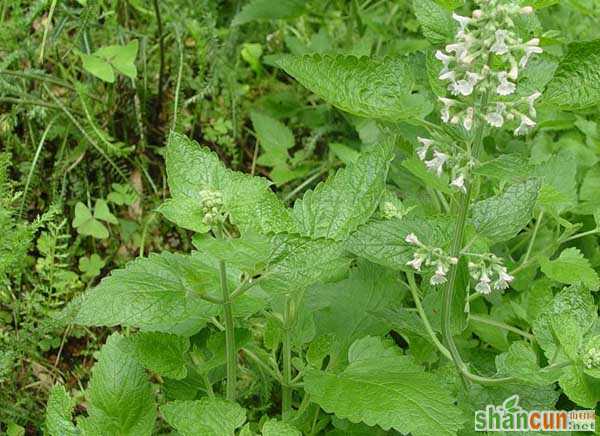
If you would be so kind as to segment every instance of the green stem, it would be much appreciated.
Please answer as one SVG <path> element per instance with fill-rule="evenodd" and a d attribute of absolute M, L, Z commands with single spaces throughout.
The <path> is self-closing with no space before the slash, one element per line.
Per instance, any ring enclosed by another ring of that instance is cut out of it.
<path fill-rule="evenodd" d="M 452 356 L 446 347 L 440 342 L 429 321 L 422 305 L 421 302 L 417 286 L 414 277 L 414 273 L 407 273 L 407 275 L 409 286 L 415 305 L 420 316 L 424 324 L 426 330 L 429 335 L 436 346 L 443 355 L 450 360 L 452 360 Z"/>
<path fill-rule="evenodd" d="M 231 301 L 227 283 L 227 274 L 225 262 L 219 260 L 220 281 L 223 297 L 223 310 L 225 322 L 226 352 L 226 368 L 227 380 L 226 397 L 228 400 L 235 401 L 236 397 L 237 369 L 237 352 L 235 340 L 234 320 Z"/>
<path fill-rule="evenodd" d="M 291 363 L 291 339 L 290 332 L 292 320 L 293 317 L 291 308 L 290 297 L 288 296 L 285 303 L 284 326 L 282 352 L 283 367 L 282 392 L 282 418 L 285 420 L 289 419 L 292 410 Z"/>
<path fill-rule="evenodd" d="M 542 211 L 541 211 L 538 216 L 529 244 L 525 255 L 522 263 L 526 263 L 528 260 L 531 254 L 537 235 L 543 216 L 544 212 Z"/>
<path fill-rule="evenodd" d="M 531 341 L 535 340 L 533 335 L 518 328 L 502 322 L 497 321 L 476 315 L 471 314 L 470 317 L 472 320 L 503 329 L 512 332 L 521 336 Z"/>
<path fill-rule="evenodd" d="M 451 266 L 446 287 L 443 294 L 443 301 L 441 315 L 441 320 L 442 334 L 445 342 L 452 356 L 452 359 L 460 373 L 472 380 L 481 382 L 479 377 L 469 373 L 467 366 L 463 360 L 453 338 L 451 326 L 452 305 L 454 294 L 454 288 L 459 264 Z M 461 195 L 454 235 L 450 253 L 451 257 L 459 257 L 462 249 L 466 224 L 472 193 L 473 182 L 469 180 L 465 193 Z M 468 145 L 473 159 L 477 159 L 482 145 L 485 124 L 480 120 L 477 127 L 472 143 Z M 480 107 L 484 106 L 487 99 L 485 95 L 483 95 Z"/>

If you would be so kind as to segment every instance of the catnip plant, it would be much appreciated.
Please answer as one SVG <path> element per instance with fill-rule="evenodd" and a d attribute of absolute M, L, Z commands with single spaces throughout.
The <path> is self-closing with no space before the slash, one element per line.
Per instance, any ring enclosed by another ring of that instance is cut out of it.
<path fill-rule="evenodd" d="M 100 350 L 86 392 L 87 414 L 72 421 L 74 401 L 60 384 L 53 389 L 48 405 L 46 424 L 49 435 L 152 435 L 157 421 L 183 435 L 392 434 L 396 432 L 418 436 L 469 434 L 475 411 L 517 396 L 524 408 L 554 409 L 561 393 L 579 407 L 594 408 L 600 398 L 600 326 L 594 292 L 600 288 L 600 278 L 578 243 L 598 244 L 600 209 L 589 197 L 583 205 L 565 183 L 576 185 L 577 161 L 569 154 L 551 154 L 538 161 L 529 157 L 533 145 L 540 155 L 547 149 L 543 127 L 558 128 L 553 105 L 564 111 L 583 111 L 600 103 L 600 90 L 585 78 L 600 77 L 600 42 L 572 43 L 563 55 L 552 33 L 544 33 L 533 6 L 510 0 L 479 0 L 472 11 L 456 2 L 417 1 L 412 5 L 429 47 L 404 56 L 358 57 L 344 54 L 278 55 L 271 61 L 314 94 L 341 111 L 358 126 L 368 125 L 377 138 L 347 159 L 347 163 L 293 201 L 281 200 L 268 179 L 230 170 L 214 152 L 181 133 L 172 130 L 164 150 L 170 197 L 158 208 L 163 217 L 192 236 L 194 248 L 190 253 L 152 253 L 116 270 L 69 305 L 63 322 L 89 326 L 120 327 Z"/>

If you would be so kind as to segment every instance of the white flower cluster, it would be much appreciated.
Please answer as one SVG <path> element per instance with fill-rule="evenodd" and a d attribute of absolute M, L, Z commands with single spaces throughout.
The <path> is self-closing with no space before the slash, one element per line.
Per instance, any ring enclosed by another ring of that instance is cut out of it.
<path fill-rule="evenodd" d="M 593 347 L 588 350 L 583 357 L 583 364 L 587 369 L 600 368 L 600 349 L 596 348 L 597 347 Z"/>
<path fill-rule="evenodd" d="M 464 17 L 453 13 L 453 18 L 459 23 L 455 41 L 445 47 L 445 51 L 438 50 L 434 56 L 444 64 L 438 79 L 449 82 L 448 89 L 454 98 L 439 98 L 442 105 L 441 116 L 444 123 L 461 124 L 468 132 L 472 129 L 476 114 L 472 95 L 487 93 L 488 99 L 482 117 L 493 127 L 502 127 L 506 121 L 519 120 L 518 125 L 514 131 L 514 135 L 524 135 L 534 127 L 536 114 L 534 103 L 542 95 L 537 91 L 527 97 L 520 98 L 515 96 L 519 74 L 519 70 L 526 67 L 532 55 L 542 53 L 538 37 L 525 42 L 517 34 L 514 18 L 519 14 L 526 15 L 533 13 L 533 8 L 529 6 L 521 7 L 516 0 L 478 0 L 481 9 L 474 10 L 471 17 Z"/>
<path fill-rule="evenodd" d="M 201 207 L 204 214 L 203 219 L 203 223 L 206 225 L 211 226 L 225 221 L 226 217 L 222 211 L 223 203 L 223 198 L 221 192 L 210 190 L 203 190 L 200 192 L 201 200 Z"/>
<path fill-rule="evenodd" d="M 451 146 L 441 141 L 420 137 L 416 137 L 421 145 L 416 150 L 419 159 L 423 161 L 428 170 L 434 173 L 439 177 L 444 171 L 444 167 L 450 168 L 451 181 L 450 186 L 463 192 L 466 192 L 465 181 L 466 176 L 474 164 L 474 162 L 464 150 L 457 148 L 453 151 Z"/>
<path fill-rule="evenodd" d="M 503 290 L 507 288 L 514 278 L 512 275 L 508 274 L 507 269 L 502 263 L 501 259 L 492 254 L 478 255 L 479 259 L 474 262 L 469 260 L 468 267 L 470 276 L 478 282 L 474 289 L 480 293 L 486 295 L 491 293 L 492 289 Z"/>
<path fill-rule="evenodd" d="M 435 266 L 435 271 L 433 275 L 430 279 L 430 284 L 436 286 L 445 283 L 447 280 L 446 275 L 450 269 L 450 265 L 455 265 L 459 262 L 457 258 L 446 255 L 440 248 L 431 247 L 422 243 L 414 233 L 410 233 L 405 238 L 405 242 L 416 247 L 412 260 L 406 264 L 417 271 L 421 271 L 421 266 Z"/>

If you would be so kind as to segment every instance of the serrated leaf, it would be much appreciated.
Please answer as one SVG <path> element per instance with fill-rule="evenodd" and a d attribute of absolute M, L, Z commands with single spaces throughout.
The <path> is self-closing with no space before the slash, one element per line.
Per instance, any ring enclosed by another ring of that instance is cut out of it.
<path fill-rule="evenodd" d="M 501 242 L 512 238 L 524 227 L 528 224 L 531 219 L 533 210 L 537 199 L 540 186 L 540 180 L 532 179 L 523 183 L 511 186 L 503 193 L 475 203 L 472 208 L 472 222 L 479 233 L 494 242 Z"/>
<path fill-rule="evenodd" d="M 302 14 L 305 10 L 305 2 L 301 0 L 279 0 L 276 2 L 269 0 L 252 0 L 246 4 L 238 14 L 234 18 L 231 25 L 236 26 L 242 25 L 254 21 L 294 18 Z"/>
<path fill-rule="evenodd" d="M 335 175 L 319 185 L 313 190 L 306 192 L 304 196 L 294 204 L 293 213 L 296 225 L 302 235 L 314 238 L 326 238 L 336 240 L 343 240 L 360 225 L 365 223 L 377 208 L 382 195 L 385 189 L 387 174 L 392 157 L 392 147 L 388 145 L 381 145 L 361 155 L 354 163 L 343 169 L 337 171 Z"/>
<path fill-rule="evenodd" d="M 547 258 L 541 259 L 541 270 L 546 276 L 563 284 L 570 284 L 581 283 L 589 288 L 597 291 L 600 284 L 600 279 L 596 271 L 591 267 L 590 263 L 578 249 L 573 246 L 562 251 L 560 255 L 557 259 L 551 261 Z"/>
<path fill-rule="evenodd" d="M 434 44 L 440 44 L 452 39 L 456 30 L 456 24 L 453 20 L 450 12 L 431 0 L 415 0 L 413 3 L 415 14 L 422 28 L 422 33 L 428 40 Z"/>
<path fill-rule="evenodd" d="M 597 308 L 589 291 L 580 285 L 573 285 L 562 290 L 554 297 L 551 305 L 544 310 L 538 317 L 533 324 L 533 330 L 537 341 L 543 350 L 548 359 L 556 359 L 557 346 L 556 341 L 556 331 L 561 329 L 576 333 L 575 335 L 565 340 L 569 342 L 581 341 L 581 339 L 591 327 L 597 318 Z M 571 324 L 568 328 L 565 324 Z"/>
<path fill-rule="evenodd" d="M 525 383 L 531 383 L 540 386 L 550 385 L 558 380 L 561 370 L 559 369 L 552 371 L 541 371 L 538 361 L 538 358 L 531 345 L 523 341 L 519 341 L 511 344 L 508 351 L 496 356 L 496 365 L 499 375 L 504 376 L 512 376 Z"/>
<path fill-rule="evenodd" d="M 123 325 L 170 333 L 183 333 L 190 329 L 194 332 L 211 316 L 216 315 L 216 306 L 199 298 L 198 293 L 207 292 L 219 288 L 218 270 L 215 266 L 205 263 L 200 255 L 173 254 L 164 252 L 159 255 L 153 254 L 146 258 L 141 258 L 129 263 L 124 269 L 115 270 L 97 286 L 83 295 L 75 304 L 80 306 L 74 322 L 85 325 L 108 326 Z"/>
<path fill-rule="evenodd" d="M 45 427 L 49 436 L 76 436 L 81 434 L 72 421 L 72 415 L 75 405 L 75 401 L 68 394 L 63 385 L 55 385 L 50 392 L 46 409 L 45 420 Z"/>
<path fill-rule="evenodd" d="M 527 178 L 531 173 L 532 168 L 524 159 L 524 157 L 516 154 L 508 154 L 504 155 L 501 155 L 494 159 L 485 162 L 473 169 L 473 173 L 479 175 L 491 178 L 509 181 L 513 181 Z"/>
<path fill-rule="evenodd" d="M 203 217 L 201 203 L 203 190 L 213 190 L 222 192 L 225 211 L 230 214 L 231 221 L 242 229 L 263 233 L 293 231 L 291 213 L 270 189 L 270 184 L 266 179 L 235 172 L 225 168 L 217 155 L 181 134 L 172 133 L 169 138 L 166 154 L 166 165 L 169 185 L 172 198 L 166 207 L 158 209 L 171 220 L 183 227 L 193 230 L 207 229 L 201 222 L 195 225 L 196 217 Z"/>
<path fill-rule="evenodd" d="M 246 411 L 236 403 L 214 398 L 204 398 L 198 401 L 176 401 L 165 404 L 160 409 L 168 423 L 177 430 L 181 436 L 233 436 L 236 429 L 242 426 L 246 419 Z"/>
<path fill-rule="evenodd" d="M 360 58 L 342 55 L 330 56 L 310 55 L 300 56 L 284 55 L 277 58 L 277 64 L 307 88 L 341 110 L 363 117 L 393 122 L 422 117 L 432 111 L 432 104 L 422 95 L 413 93 L 416 83 L 412 73 L 412 67 L 403 59 L 398 57 L 376 60 L 365 57 Z"/>
<path fill-rule="evenodd" d="M 279 247 L 274 255 L 274 258 L 261 284 L 262 288 L 272 294 L 283 294 L 297 291 L 319 282 L 325 282 L 339 277 L 347 271 L 350 260 L 345 254 L 341 243 L 323 239 L 313 240 L 294 236 L 282 235 L 273 242 Z"/>
<path fill-rule="evenodd" d="M 212 256 L 240 270 L 253 275 L 266 267 L 273 253 L 274 248 L 271 239 L 260 235 L 248 233 L 233 239 L 220 239 L 199 235 L 193 239 L 194 246 L 201 252 L 209 253 Z"/>
<path fill-rule="evenodd" d="M 362 422 L 371 426 L 378 425 L 385 430 L 392 428 L 402 433 L 410 433 L 415 436 L 454 435 L 462 425 L 463 418 L 453 399 L 440 381 L 432 374 L 425 372 L 423 368 L 415 364 L 410 357 L 386 354 L 382 356 L 380 352 L 373 352 L 370 356 L 363 351 L 345 370 L 338 374 L 333 374 L 313 369 L 307 371 L 304 381 L 306 391 L 311 395 L 311 399 L 318 404 L 327 412 L 355 423 Z"/>
<path fill-rule="evenodd" d="M 434 218 L 428 219 L 417 217 L 409 216 L 402 219 L 394 219 L 369 222 L 361 227 L 348 238 L 344 245 L 347 250 L 356 255 L 367 259 L 372 262 L 398 270 L 415 271 L 405 264 L 413 258 L 414 248 L 404 240 L 409 233 L 413 233 L 425 244 L 436 247 L 443 247 L 450 242 L 451 223 L 447 220 Z"/>
<path fill-rule="evenodd" d="M 79 420 L 78 425 L 86 436 L 105 436 L 109 434 L 128 436 L 143 436 L 152 434 L 156 417 L 156 411 L 153 390 L 142 366 L 134 359 L 121 350 L 120 345 L 123 337 L 115 333 L 109 337 L 99 353 L 98 361 L 93 367 L 90 382 L 86 391 L 86 396 L 88 400 L 88 417 Z"/>
<path fill-rule="evenodd" d="M 564 110 L 576 110 L 588 108 L 600 103 L 600 39 L 590 41 L 569 43 L 567 55 L 561 60 L 553 78 L 548 85 L 545 94 L 545 101 Z"/>
<path fill-rule="evenodd" d="M 187 375 L 187 367 L 185 358 L 185 354 L 188 350 L 190 345 L 188 338 L 172 334 L 156 332 L 138 332 L 138 333 L 123 340 L 121 344 L 121 348 L 132 356 L 141 364 L 146 368 L 149 369 L 162 376 L 178 380 L 185 378 Z"/>
<path fill-rule="evenodd" d="M 262 436 L 302 436 L 301 432 L 291 425 L 287 423 L 273 419 L 270 419 L 263 425 L 262 430 Z"/>
<path fill-rule="evenodd" d="M 585 373 L 582 366 L 576 365 L 572 365 L 565 368 L 559 380 L 560 385 L 563 389 L 564 393 L 575 403 L 580 406 L 592 409 L 595 408 L 600 400 L 600 381 L 589 376 Z"/>
<path fill-rule="evenodd" d="M 366 335 L 384 335 L 389 329 L 387 322 L 377 315 L 380 311 L 401 305 L 402 296 L 398 291 L 399 283 L 394 272 L 376 265 L 363 261 L 352 271 L 347 279 L 328 284 L 322 284 L 311 287 L 305 297 L 307 305 L 314 318 L 317 331 L 317 335 L 333 334 L 340 344 L 340 349 L 345 353 L 348 347 L 356 340 Z"/>

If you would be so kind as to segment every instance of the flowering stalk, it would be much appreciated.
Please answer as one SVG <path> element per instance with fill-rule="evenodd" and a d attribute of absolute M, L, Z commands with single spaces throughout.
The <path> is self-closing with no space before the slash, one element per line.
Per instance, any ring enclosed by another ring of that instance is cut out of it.
<path fill-rule="evenodd" d="M 465 227 L 471 201 L 473 181 L 471 169 L 477 165 L 486 127 L 501 128 L 512 123 L 513 135 L 524 135 L 536 126 L 534 103 L 542 94 L 536 91 L 527 96 L 519 95 L 517 86 L 521 68 L 526 68 L 531 57 L 542 52 L 537 37 L 524 42 L 519 36 L 515 23 L 518 16 L 531 14 L 534 10 L 531 6 L 521 7 L 516 0 L 475 0 L 480 8 L 473 11 L 470 18 L 452 14 L 459 26 L 454 41 L 434 55 L 443 64 L 438 78 L 446 83 L 450 96 L 438 98 L 443 106 L 440 111 L 443 122 L 454 126 L 469 138 L 463 148 L 454 143 L 454 139 L 438 133 L 432 138 L 417 138 L 421 145 L 415 152 L 429 170 L 439 176 L 449 169 L 451 178 L 450 186 L 457 191 L 459 198 L 455 230 L 451 248 L 448 254 L 424 246 L 413 233 L 406 237 L 406 242 L 417 247 L 413 259 L 407 264 L 419 271 L 422 263 L 429 265 L 435 262 L 438 267 L 430 281 L 432 285 L 446 284 L 444 291 L 441 322 L 443 337 L 454 362 L 462 375 L 472 380 L 483 382 L 498 382 L 498 380 L 480 377 L 470 373 L 454 342 L 451 329 L 451 312 L 459 258 L 463 247 Z M 489 294 L 493 289 L 502 290 L 508 287 L 513 278 L 502 264 L 501 260 L 492 254 L 480 255 L 478 262 L 469 262 L 470 276 L 478 282 L 474 289 L 481 294 Z"/>

